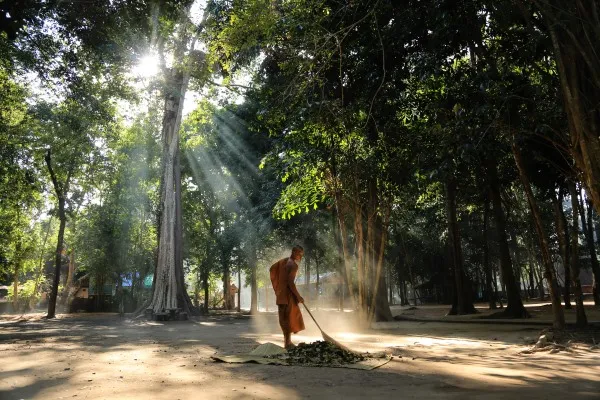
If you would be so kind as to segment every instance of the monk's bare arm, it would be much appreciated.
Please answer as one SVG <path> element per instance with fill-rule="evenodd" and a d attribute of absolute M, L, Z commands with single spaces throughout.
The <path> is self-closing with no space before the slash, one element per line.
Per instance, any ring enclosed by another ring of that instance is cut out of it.
<path fill-rule="evenodd" d="M 298 267 L 296 263 L 291 260 L 287 263 L 286 267 L 288 270 L 288 286 L 298 302 L 303 302 L 303 298 L 299 293 L 296 287 L 295 283 L 295 279 L 298 269 Z"/>

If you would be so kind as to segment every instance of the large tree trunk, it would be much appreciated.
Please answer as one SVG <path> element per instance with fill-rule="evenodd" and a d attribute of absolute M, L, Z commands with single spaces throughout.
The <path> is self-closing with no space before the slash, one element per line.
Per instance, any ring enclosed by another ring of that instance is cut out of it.
<path fill-rule="evenodd" d="M 387 294 L 387 286 L 384 272 L 384 256 L 387 239 L 389 213 L 389 209 L 383 210 L 383 206 L 380 199 L 376 180 L 372 179 L 369 183 L 369 193 L 367 227 L 368 236 L 367 247 L 367 255 L 366 260 L 369 273 L 368 286 L 370 294 L 369 305 L 369 321 L 388 321 L 393 319 L 389 305 Z M 386 214 L 382 217 L 382 213 Z"/>
<path fill-rule="evenodd" d="M 576 188 L 576 184 L 572 181 L 568 181 L 569 193 L 571 197 L 572 213 L 571 238 L 570 248 L 571 252 L 571 279 L 574 285 L 574 294 L 576 305 L 576 325 L 582 327 L 587 325 L 587 319 L 584 307 L 582 290 L 580 281 L 579 258 L 579 235 L 578 192 Z"/>
<path fill-rule="evenodd" d="M 178 222 L 179 212 L 177 208 L 181 206 L 176 178 L 180 174 L 177 170 L 177 158 L 181 113 L 185 91 L 183 87 L 183 74 L 174 72 L 169 87 L 172 89 L 181 88 L 176 92 L 167 91 L 165 100 L 162 132 L 163 142 L 163 166 L 161 186 L 161 204 L 158 261 L 156 271 L 156 282 L 149 307 L 156 313 L 171 309 L 180 308 L 187 312 L 191 312 L 193 305 L 185 301 L 185 287 L 181 285 L 178 275 L 183 275 L 182 266 L 179 255 L 181 226 Z"/>
<path fill-rule="evenodd" d="M 502 280 L 506 288 L 507 302 L 507 306 L 503 313 L 507 318 L 528 318 L 529 314 L 525 308 L 522 302 L 519 289 L 513 268 L 508 242 L 505 213 L 503 209 L 497 170 L 497 162 L 494 158 L 489 158 L 486 167 L 486 172 L 493 209 L 498 243 L 498 247 L 500 258 L 500 267 Z"/>
<path fill-rule="evenodd" d="M 584 182 L 596 210 L 600 212 L 600 113 L 597 108 L 600 103 L 600 45 L 600 23 L 597 0 L 535 0 L 549 28 L 562 89 L 563 101 L 569 124 L 571 151 L 576 167 L 581 171 Z"/>
<path fill-rule="evenodd" d="M 572 307 L 570 301 L 570 288 L 571 284 L 570 280 L 571 272 L 571 262 L 569 238 L 566 219 L 563 208 L 563 196 L 561 191 L 558 195 L 552 197 L 559 244 L 561 258 L 563 262 L 564 270 L 564 283 L 565 281 L 563 296 L 565 304 L 565 308 L 569 309 Z"/>
<path fill-rule="evenodd" d="M 159 212 L 159 241 L 157 263 L 155 270 L 155 282 L 149 306 L 154 312 L 162 312 L 168 309 L 178 308 L 189 314 L 195 314 L 199 312 L 194 307 L 185 287 L 183 265 L 182 248 L 181 172 L 180 168 L 179 133 L 185 95 L 187 91 L 190 74 L 190 67 L 184 63 L 186 52 L 194 47 L 195 39 L 194 34 L 190 34 L 188 20 L 189 6 L 181 11 L 176 35 L 177 39 L 174 50 L 173 57 L 177 64 L 167 69 L 164 54 L 164 39 L 159 39 L 159 55 L 161 59 L 161 66 L 166 79 L 163 90 L 164 102 L 161 138 L 163 147 Z"/>
<path fill-rule="evenodd" d="M 547 236 L 543 226 L 542 218 L 530 184 L 529 179 L 526 173 L 520 150 L 514 142 L 512 148 L 515 161 L 519 171 L 519 175 L 525 191 L 533 218 L 536 231 L 538 235 L 544 268 L 544 274 L 549 286 L 553 313 L 553 326 L 557 329 L 564 329 L 565 325 L 565 320 L 559 294 L 558 285 L 554 271 L 550 254 Z"/>
<path fill-rule="evenodd" d="M 189 79 L 189 72 L 184 72 L 175 67 L 167 71 L 167 82 L 165 86 L 165 98 L 163 111 L 162 132 L 163 154 L 162 163 L 159 244 L 156 272 L 156 280 L 149 307 L 155 312 L 162 312 L 168 309 L 180 308 L 189 314 L 197 313 L 187 292 L 184 281 L 184 277 L 182 253 L 182 221 L 181 198 L 181 183 L 179 153 L 179 128 L 181 122 L 184 98 L 186 93 Z M 182 59 L 186 47 L 187 41 L 184 34 L 178 45 L 176 52 Z"/>
<path fill-rule="evenodd" d="M 456 192 L 456 182 L 453 176 L 446 180 L 446 212 L 448 227 L 453 269 L 454 273 L 454 284 L 455 294 L 452 308 L 449 313 L 451 315 L 460 315 L 476 313 L 472 300 L 470 285 L 464 271 L 461 241 L 457 217 Z"/>

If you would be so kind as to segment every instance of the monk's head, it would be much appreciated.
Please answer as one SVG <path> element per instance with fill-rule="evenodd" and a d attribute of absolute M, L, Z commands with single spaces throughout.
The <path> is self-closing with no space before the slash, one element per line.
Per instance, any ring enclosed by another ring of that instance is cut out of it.
<path fill-rule="evenodd" d="M 292 252 L 291 257 L 294 261 L 299 262 L 300 262 L 304 254 L 304 250 L 302 246 L 297 245 L 292 248 Z"/>

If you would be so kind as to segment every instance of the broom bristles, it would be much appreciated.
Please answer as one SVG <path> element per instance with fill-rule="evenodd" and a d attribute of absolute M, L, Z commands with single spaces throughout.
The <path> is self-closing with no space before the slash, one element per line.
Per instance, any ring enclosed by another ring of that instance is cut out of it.
<path fill-rule="evenodd" d="M 348 348 L 337 341 L 327 334 L 325 332 L 321 331 L 322 336 L 324 340 L 335 345 L 340 348 L 344 350 L 349 352 L 354 353 L 353 351 Z"/>

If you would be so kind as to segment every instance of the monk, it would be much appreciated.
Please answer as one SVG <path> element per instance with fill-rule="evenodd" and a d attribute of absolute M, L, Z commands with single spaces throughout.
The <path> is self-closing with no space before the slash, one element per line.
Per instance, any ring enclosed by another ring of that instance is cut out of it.
<path fill-rule="evenodd" d="M 284 336 L 284 345 L 286 349 L 295 347 L 291 340 L 291 333 L 295 334 L 305 329 L 302 314 L 298 303 L 304 303 L 304 299 L 299 293 L 294 283 L 298 268 L 298 264 L 303 257 L 304 251 L 301 246 L 295 246 L 292 250 L 291 256 L 281 259 L 271 266 L 270 271 L 270 276 L 276 298 L 276 303 L 278 306 L 279 322 Z"/>

